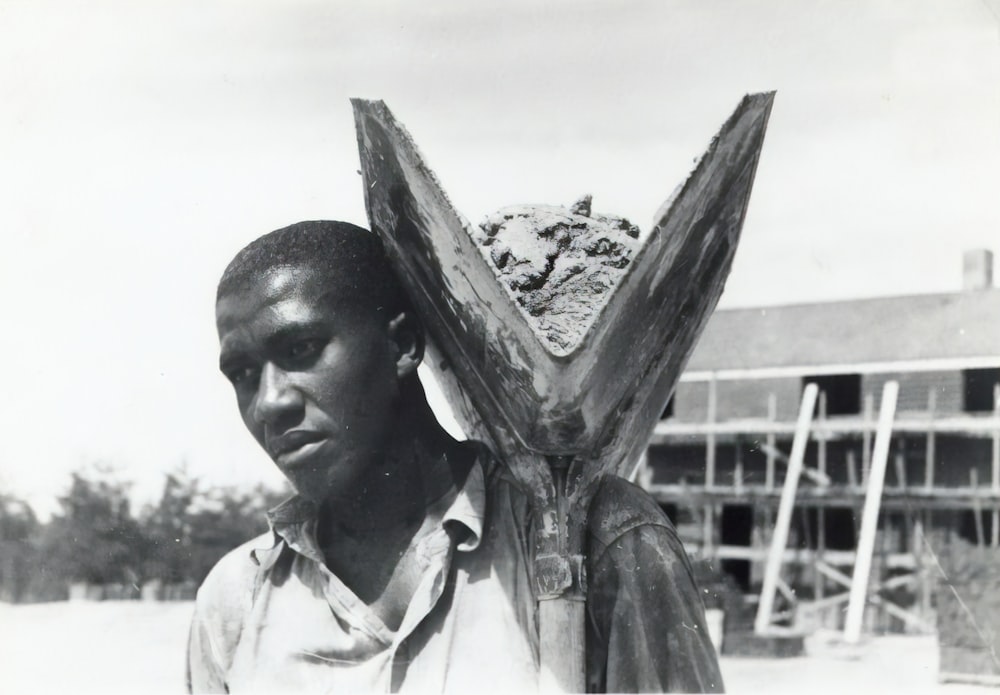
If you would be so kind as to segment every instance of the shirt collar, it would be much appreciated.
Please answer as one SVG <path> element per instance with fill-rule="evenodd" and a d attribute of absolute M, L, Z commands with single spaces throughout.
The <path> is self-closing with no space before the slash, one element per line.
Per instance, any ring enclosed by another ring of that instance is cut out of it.
<path fill-rule="evenodd" d="M 272 531 L 273 545 L 268 548 L 256 548 L 251 551 L 251 558 L 263 570 L 271 569 L 280 554 L 282 542 L 301 554 L 319 562 L 324 562 L 316 541 L 316 530 L 318 507 L 314 502 L 297 495 L 286 500 L 267 512 L 267 518 Z M 457 528 L 466 532 L 455 535 L 459 540 L 455 548 L 461 552 L 470 552 L 479 547 L 482 537 L 486 507 L 485 479 L 482 465 L 474 458 L 464 481 L 456 481 L 458 488 L 454 487 L 432 506 L 444 508 L 439 512 L 443 527 Z M 467 450 L 464 444 L 461 448 L 463 455 Z"/>
<path fill-rule="evenodd" d="M 486 507 L 486 495 L 483 469 L 478 461 L 474 461 L 463 483 L 456 493 L 442 516 L 442 525 L 457 524 L 467 529 L 467 535 L 459 541 L 456 547 L 458 551 L 469 552 L 478 548 L 482 537 Z M 446 495 L 445 501 L 451 496 Z"/>

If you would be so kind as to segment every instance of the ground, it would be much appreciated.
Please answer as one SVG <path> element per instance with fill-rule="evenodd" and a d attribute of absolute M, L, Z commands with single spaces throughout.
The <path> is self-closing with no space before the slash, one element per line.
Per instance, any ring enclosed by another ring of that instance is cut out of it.
<path fill-rule="evenodd" d="M 76 602 L 13 606 L 0 603 L 0 690 L 6 693 L 183 693 L 184 650 L 192 603 L 107 602 Z M 893 636 L 873 638 L 859 647 L 849 649 L 838 643 L 833 633 L 819 633 L 807 639 L 807 656 L 772 660 L 724 657 L 721 665 L 729 693 L 764 693 L 768 695 L 834 693 L 898 693 L 908 695 L 1000 695 L 1000 688 L 959 684 L 937 684 L 937 645 L 934 636 Z"/>

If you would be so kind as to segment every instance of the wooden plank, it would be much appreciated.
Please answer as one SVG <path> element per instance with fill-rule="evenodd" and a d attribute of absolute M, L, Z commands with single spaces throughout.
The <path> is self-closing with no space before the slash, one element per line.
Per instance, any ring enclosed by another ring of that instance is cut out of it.
<path fill-rule="evenodd" d="M 870 473 L 871 459 L 871 450 L 872 424 L 874 416 L 874 395 L 870 393 L 866 393 L 864 399 L 863 417 L 865 425 L 862 431 L 861 479 L 863 485 L 867 486 Z"/>
<path fill-rule="evenodd" d="M 817 558 L 822 559 L 825 554 L 826 548 L 825 509 L 821 508 L 817 510 L 818 527 L 817 532 L 817 548 L 816 550 Z M 818 572 L 814 572 L 814 597 L 818 599 L 823 599 L 825 592 L 825 583 L 822 576 Z"/>
<path fill-rule="evenodd" d="M 766 634 L 770 626 L 775 594 L 784 553 L 786 546 L 800 473 L 803 467 L 804 457 L 818 392 L 818 388 L 815 383 L 809 383 L 804 390 L 791 455 L 784 482 L 775 528 L 765 569 L 765 575 L 755 622 L 755 632 L 760 635 Z"/>
<path fill-rule="evenodd" d="M 918 627 L 923 631 L 928 631 L 933 628 L 924 618 L 910 611 L 904 609 L 887 600 L 883 599 L 873 592 L 868 592 L 867 600 L 883 609 L 888 613 L 907 623 Z M 815 566 L 822 573 L 836 582 L 849 589 L 853 588 L 853 579 L 826 563 L 817 562 Z M 911 585 L 917 583 L 917 576 L 912 575 L 897 576 L 876 585 L 873 589 L 891 589 L 901 586 Z M 815 602 L 808 604 L 817 607 L 826 607 L 849 601 L 852 591 L 847 592 L 826 598 L 823 602 Z"/>
<path fill-rule="evenodd" d="M 1000 493 L 1000 383 L 994 385 L 993 397 L 994 403 L 994 418 L 997 424 L 992 435 L 991 485 L 993 492 Z M 1000 510 L 994 509 L 992 513 L 991 545 L 995 548 L 1000 546 Z"/>
<path fill-rule="evenodd" d="M 905 456 L 902 452 L 895 454 L 894 461 L 896 474 L 897 488 L 901 490 L 905 490 L 907 486 L 907 482 L 905 460 Z"/>
<path fill-rule="evenodd" d="M 856 643 L 860 640 L 863 615 L 868 592 L 868 585 L 885 473 L 887 464 L 898 393 L 898 383 L 890 380 L 884 386 L 874 449 L 871 457 L 872 465 L 868 479 L 855 565 L 852 577 L 851 596 L 845 621 L 844 638 L 847 643 Z"/>
<path fill-rule="evenodd" d="M 927 510 L 971 510 L 974 502 L 982 509 L 1000 509 L 1000 495 L 982 487 L 975 493 L 967 486 L 952 488 L 940 488 L 927 492 L 922 487 L 903 490 L 888 488 L 883 490 L 882 508 L 898 511 L 917 508 Z M 750 503 L 776 507 L 780 499 L 780 491 L 767 491 L 763 485 L 744 485 L 742 493 L 738 495 L 730 488 L 716 488 L 710 491 L 700 487 L 683 484 L 665 484 L 657 483 L 651 485 L 648 491 L 661 504 L 681 504 L 696 506 L 712 502 L 719 504 L 746 504 Z M 863 502 L 864 491 L 844 485 L 826 487 L 814 486 L 801 486 L 797 493 L 796 504 L 803 508 L 851 507 L 860 512 Z"/>
<path fill-rule="evenodd" d="M 823 436 L 816 438 L 817 444 L 817 464 L 818 472 L 825 476 L 827 473 L 827 438 Z M 820 392 L 819 396 L 818 415 L 817 421 L 813 429 L 814 433 L 822 431 L 827 420 L 827 396 L 825 392 Z"/>
<path fill-rule="evenodd" d="M 830 485 L 831 481 L 829 477 L 825 474 L 804 466 L 802 472 L 803 475 L 818 486 L 825 486 Z M 759 445 L 766 454 L 773 456 L 775 460 L 786 464 L 791 458 L 786 455 L 778 448 L 772 448 L 766 444 Z"/>
<path fill-rule="evenodd" d="M 794 366 L 720 369 L 712 371 L 719 380 L 735 380 L 742 381 L 762 379 L 794 378 L 849 374 L 877 374 L 946 371 L 956 372 L 968 369 L 983 369 L 1000 367 L 1000 355 L 994 353 L 989 355 L 949 358 L 939 358 L 904 360 L 886 360 L 874 362 L 860 362 L 813 364 L 798 364 Z M 705 381 L 709 378 L 709 372 L 704 370 L 690 370 L 681 377 L 681 381 L 687 383 Z"/>
<path fill-rule="evenodd" d="M 713 432 L 708 433 L 706 443 L 706 472 L 705 474 L 706 486 L 710 488 L 714 486 L 715 482 L 716 460 L 716 438 Z M 717 419 L 717 389 L 715 380 L 711 380 L 708 385 L 707 416 L 707 420 L 709 424 L 714 424 Z"/>
<path fill-rule="evenodd" d="M 859 483 L 856 457 L 854 451 L 848 451 L 846 454 L 846 463 L 848 482 L 848 486 L 853 489 L 858 487 Z"/>
<path fill-rule="evenodd" d="M 976 536 L 977 546 L 981 548 L 985 546 L 985 534 L 982 513 L 982 508 L 977 496 L 973 495 L 973 513 Z M 978 479 L 978 470 L 973 466 L 970 470 L 970 486 L 975 493 L 979 486 Z"/>
<path fill-rule="evenodd" d="M 765 418 L 735 418 L 710 425 L 706 422 L 694 422 L 664 421 L 656 425 L 651 442 L 655 444 L 668 442 L 677 437 L 703 437 L 710 432 L 720 435 L 766 435 L 789 436 L 794 434 L 795 423 L 791 421 L 772 421 Z M 1000 418 L 991 416 L 973 415 L 936 416 L 933 423 L 935 434 L 952 434 L 989 439 L 1000 425 Z M 842 416 L 822 423 L 815 423 L 813 429 L 816 436 L 825 436 L 830 440 L 841 438 L 853 438 L 867 429 L 870 433 L 874 428 L 874 423 L 865 421 L 863 417 Z M 901 413 L 894 426 L 895 432 L 919 435 L 926 435 L 930 419 L 926 413 Z"/>
<path fill-rule="evenodd" d="M 797 602 L 797 598 L 793 589 L 783 580 L 779 577 L 776 583 L 776 588 L 788 601 L 793 603 Z"/>
<path fill-rule="evenodd" d="M 825 609 L 845 603 L 849 600 L 850 592 L 846 591 L 832 595 L 814 601 L 804 602 L 801 605 L 814 609 Z"/>
<path fill-rule="evenodd" d="M 874 594 L 868 597 L 871 602 L 887 613 L 899 619 L 908 624 L 915 626 L 921 631 L 926 633 L 933 632 L 934 626 L 919 616 L 898 606 Z"/>
<path fill-rule="evenodd" d="M 928 619 L 932 614 L 932 604 L 933 582 L 931 577 L 932 563 L 927 563 L 924 548 L 926 541 L 924 534 L 925 522 L 922 518 L 916 521 L 913 542 L 912 552 L 915 564 L 915 572 L 920 579 L 918 597 L 921 615 Z M 922 517 L 927 518 L 926 526 L 931 528 L 933 521 L 930 517 L 932 513 L 928 510 L 922 510 Z"/>
<path fill-rule="evenodd" d="M 820 507 L 817 511 L 817 558 L 822 559 L 826 549 L 826 510 Z M 827 485 L 830 481 L 827 472 L 827 438 L 825 436 L 817 438 L 817 466 L 819 475 L 827 479 Z M 825 593 L 825 580 L 819 572 L 814 571 L 814 599 L 823 600 Z M 819 395 L 818 414 L 818 421 L 821 427 L 827 420 L 827 393 L 822 391 Z"/>
<path fill-rule="evenodd" d="M 823 562 L 817 562 L 816 565 L 817 569 L 826 576 L 848 589 L 850 589 L 852 582 L 851 577 L 841 572 L 827 563 Z"/>
<path fill-rule="evenodd" d="M 755 561 L 760 560 L 766 560 L 769 553 L 769 548 L 754 548 L 749 546 L 719 545 L 716 549 L 716 559 L 731 559 Z M 805 565 L 813 565 L 818 561 L 814 550 L 786 548 L 781 561 L 786 564 Z M 848 567 L 853 566 L 856 560 L 856 553 L 852 551 L 839 551 L 829 549 L 821 562 L 830 567 Z M 887 566 L 894 569 L 910 571 L 915 571 L 916 563 L 912 554 L 908 552 L 891 553 L 886 559 Z M 895 577 L 886 581 L 895 581 Z M 847 577 L 849 583 L 851 577 Z"/>
<path fill-rule="evenodd" d="M 714 558 L 714 529 L 715 525 L 714 512 L 714 506 L 711 504 L 704 504 L 702 511 L 702 541 L 701 556 L 708 559 Z"/>
<path fill-rule="evenodd" d="M 709 559 L 714 558 L 715 536 L 715 504 L 707 503 L 703 509 L 703 526 L 702 557 Z M 710 431 L 706 436 L 705 488 L 712 489 L 715 485 L 716 463 L 716 435 Z M 717 385 L 715 380 L 710 380 L 708 384 L 706 421 L 711 425 L 717 421 Z"/>
<path fill-rule="evenodd" d="M 767 490 L 773 490 L 775 486 L 775 464 L 776 438 L 774 432 L 768 432 L 766 439 L 767 448 L 765 451 L 767 457 L 766 462 L 765 483 Z M 768 420 L 772 423 L 776 421 L 777 415 L 777 406 L 776 395 L 773 393 L 768 393 L 767 404 Z"/>
<path fill-rule="evenodd" d="M 934 485 L 935 469 L 936 447 L 935 421 L 936 409 L 936 389 L 931 386 L 928 396 L 928 418 L 926 438 L 925 479 L 925 489 L 930 490 Z"/>

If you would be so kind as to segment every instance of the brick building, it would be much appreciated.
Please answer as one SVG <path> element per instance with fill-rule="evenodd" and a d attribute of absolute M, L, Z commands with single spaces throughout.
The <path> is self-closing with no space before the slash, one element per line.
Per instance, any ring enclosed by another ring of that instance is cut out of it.
<path fill-rule="evenodd" d="M 653 436 L 641 480 L 673 518 L 692 553 L 716 560 L 749 592 L 757 590 L 805 385 L 816 382 L 820 392 L 805 451 L 805 465 L 822 484 L 806 480 L 799 485 L 788 548 L 800 552 L 797 592 L 822 595 L 828 587 L 809 567 L 819 554 L 848 567 L 853 560 L 861 504 L 864 498 L 881 393 L 887 381 L 897 381 L 899 388 L 881 508 L 879 546 L 884 572 L 917 566 L 924 560 L 921 549 L 958 534 L 975 543 L 995 546 L 1000 538 L 1000 291 L 993 286 L 991 252 L 969 251 L 964 257 L 965 288 L 960 292 L 717 311 L 710 321 Z"/>

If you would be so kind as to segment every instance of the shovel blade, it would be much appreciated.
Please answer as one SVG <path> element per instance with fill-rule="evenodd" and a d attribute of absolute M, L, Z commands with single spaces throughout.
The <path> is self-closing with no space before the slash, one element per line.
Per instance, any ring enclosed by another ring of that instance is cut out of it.
<path fill-rule="evenodd" d="M 663 208 L 660 218 L 581 340 L 569 354 L 553 354 L 541 340 L 473 240 L 467 221 L 456 211 L 406 131 L 381 101 L 353 100 L 368 214 L 373 230 L 381 236 L 428 332 L 430 364 L 468 434 L 488 440 L 521 480 L 535 489 L 552 483 L 539 464 L 545 455 L 572 456 L 585 465 L 590 480 L 606 472 L 623 472 L 644 447 L 707 320 L 720 297 L 737 247 L 774 93 L 745 96 L 679 191 Z"/>

